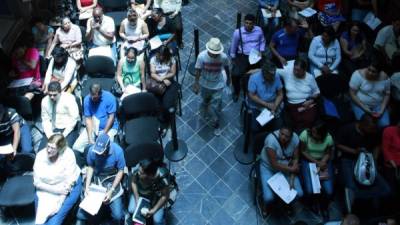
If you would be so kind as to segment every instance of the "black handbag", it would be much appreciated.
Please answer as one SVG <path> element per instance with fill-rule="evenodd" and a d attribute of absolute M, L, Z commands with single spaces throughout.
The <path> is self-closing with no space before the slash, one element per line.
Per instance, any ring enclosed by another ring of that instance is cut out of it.
<path fill-rule="evenodd" d="M 164 82 L 160 82 L 153 79 L 153 78 L 150 78 L 146 79 L 146 89 L 147 91 L 152 93 L 156 95 L 160 95 L 160 96 L 164 94 L 167 88 Z"/>

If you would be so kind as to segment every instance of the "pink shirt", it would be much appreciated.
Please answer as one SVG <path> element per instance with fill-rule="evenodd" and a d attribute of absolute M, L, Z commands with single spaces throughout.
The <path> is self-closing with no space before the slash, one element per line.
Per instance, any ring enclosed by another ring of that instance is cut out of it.
<path fill-rule="evenodd" d="M 29 61 L 35 61 L 36 65 L 34 69 L 32 69 L 27 66 L 20 60 L 18 60 L 14 58 L 12 60 L 12 65 L 18 75 L 16 79 L 21 79 L 26 78 L 33 77 L 34 80 L 40 80 L 40 74 L 39 51 L 35 48 L 28 48 L 24 56 L 24 60 Z"/>

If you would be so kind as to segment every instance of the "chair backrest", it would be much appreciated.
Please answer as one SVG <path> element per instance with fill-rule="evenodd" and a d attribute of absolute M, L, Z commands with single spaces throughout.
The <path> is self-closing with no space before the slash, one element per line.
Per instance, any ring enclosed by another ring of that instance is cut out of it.
<path fill-rule="evenodd" d="M 122 102 L 121 111 L 122 114 L 127 120 L 134 117 L 147 114 L 148 115 L 153 115 L 157 114 L 160 108 L 158 100 L 152 93 L 146 92 L 140 92 L 142 93 L 138 93 L 130 95 L 124 98 Z"/>
<path fill-rule="evenodd" d="M 34 154 L 28 153 L 17 153 L 13 160 L 10 160 L 6 162 L 5 169 L 8 176 L 13 176 L 20 175 L 24 173 L 29 171 L 33 171 L 33 167 L 35 159 L 35 158 Z"/>
<path fill-rule="evenodd" d="M 158 160 L 162 160 L 164 156 L 162 145 L 156 142 L 151 142 L 153 143 L 145 143 L 137 145 L 130 145 L 124 150 L 125 158 L 126 163 L 127 167 L 131 167 L 135 166 L 141 161 L 145 159 Z"/>
<path fill-rule="evenodd" d="M 92 56 L 88 57 L 85 63 L 85 70 L 89 77 L 108 78 L 114 78 L 116 69 L 114 63 L 112 59 L 106 56 L 99 56 L 95 55 L 97 56 Z"/>
<path fill-rule="evenodd" d="M 348 88 L 348 85 L 344 78 L 339 75 L 333 74 L 329 74 L 331 75 L 323 75 L 316 78 L 316 81 L 322 95 L 329 99 L 336 97 L 342 93 L 346 92 Z"/>
<path fill-rule="evenodd" d="M 102 6 L 105 10 L 105 11 L 109 12 L 109 11 L 126 10 L 128 6 L 128 5 L 126 0 L 105 0 L 103 1 L 102 2 Z"/>
<path fill-rule="evenodd" d="M 24 96 L 15 96 L 13 97 L 9 97 L 5 99 L 4 104 L 9 107 L 14 108 L 19 115 L 24 119 L 28 121 L 32 121 L 33 119 L 33 115 L 32 106 L 30 100 Z"/>

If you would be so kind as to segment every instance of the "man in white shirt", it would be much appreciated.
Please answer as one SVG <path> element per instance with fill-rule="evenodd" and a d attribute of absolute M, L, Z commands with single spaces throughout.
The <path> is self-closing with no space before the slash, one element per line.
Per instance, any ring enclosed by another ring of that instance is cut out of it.
<path fill-rule="evenodd" d="M 392 21 L 392 24 L 384 27 L 378 32 L 374 45 L 375 48 L 379 51 L 385 56 L 387 61 L 390 61 L 395 53 L 400 51 L 400 17 Z"/>
<path fill-rule="evenodd" d="M 299 58 L 293 62 L 289 62 L 283 69 L 278 69 L 277 72 L 281 77 L 284 82 L 284 86 L 286 91 L 286 95 L 288 103 L 286 105 L 292 124 L 296 131 L 301 131 L 302 129 L 309 128 L 318 116 L 318 107 L 317 105 L 320 92 L 315 79 L 312 75 L 306 72 L 307 66 L 306 60 Z"/>
<path fill-rule="evenodd" d="M 41 141 L 39 149 L 43 149 L 47 144 L 47 139 L 55 133 L 62 133 L 67 140 L 68 146 L 72 147 L 73 143 L 74 143 L 78 136 L 78 126 L 80 119 L 79 109 L 74 96 L 71 93 L 61 92 L 61 87 L 60 83 L 56 81 L 51 81 L 48 86 L 48 95 L 44 97 L 41 103 L 41 116 L 43 128 L 45 134 Z"/>
<path fill-rule="evenodd" d="M 88 47 L 92 48 L 104 46 L 111 46 L 112 56 L 115 63 L 117 58 L 116 44 L 115 29 L 115 25 L 114 20 L 110 17 L 104 15 L 102 8 L 96 7 L 93 11 L 92 17 L 88 19 L 87 24 L 86 37 L 89 42 L 91 46 Z"/>

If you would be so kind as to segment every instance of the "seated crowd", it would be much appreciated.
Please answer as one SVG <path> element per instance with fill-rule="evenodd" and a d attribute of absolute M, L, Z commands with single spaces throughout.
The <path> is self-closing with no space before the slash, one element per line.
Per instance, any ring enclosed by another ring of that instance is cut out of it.
<path fill-rule="evenodd" d="M 397 71 L 400 54 L 400 18 L 395 16 L 373 30 L 361 22 L 367 13 L 381 15 L 381 10 L 374 0 L 356 1 L 349 12 L 340 0 L 299 1 L 259 0 L 259 10 L 270 12 L 272 16 L 246 14 L 243 25 L 234 31 L 230 48 L 227 55 L 219 38 L 211 38 L 197 57 L 193 93 L 202 95 L 198 114 L 213 127 L 215 136 L 221 135 L 222 100 L 225 87 L 232 85 L 232 99 L 235 105 L 241 99 L 246 112 L 252 114 L 249 129 L 251 140 L 263 139 L 263 146 L 256 146 L 256 141 L 251 141 L 253 151 L 259 155 L 258 168 L 263 214 L 270 213 L 277 198 L 267 181 L 280 171 L 297 194 L 287 210 L 299 199 L 328 222 L 330 204 L 339 193 L 345 196 L 347 211 L 351 213 L 356 200 L 368 203 L 377 215 L 396 215 L 397 206 L 387 211 L 380 210 L 384 202 L 392 204 L 399 198 L 400 126 L 394 91 L 392 77 Z M 133 214 L 140 197 L 150 198 L 151 206 L 144 216 L 153 220 L 153 224 L 165 224 L 165 209 L 170 189 L 169 172 L 161 160 L 142 160 L 128 173 L 125 153 L 126 145 L 120 136 L 125 134 L 122 125 L 124 119 L 119 110 L 124 98 L 143 92 L 151 92 L 159 102 L 160 133 L 164 134 L 171 124 L 171 111 L 176 112 L 181 96 L 178 75 L 180 66 L 179 51 L 184 45 L 182 37 L 183 30 L 180 0 L 129 1 L 126 17 L 117 27 L 113 18 L 106 15 L 103 8 L 97 5 L 97 1 L 77 0 L 81 27 L 66 16 L 58 27 L 50 27 L 40 18 L 33 20 L 31 33 L 18 40 L 11 57 L 11 69 L 7 78 L 10 83 L 0 105 L 0 146 L 13 148 L 11 153 L 0 158 L 1 162 L 12 159 L 18 152 L 36 154 L 34 173 L 36 224 L 61 224 L 75 207 L 89 192 L 93 183 L 100 183 L 108 187 L 101 208 L 109 208 L 112 224 L 125 224 L 125 212 Z M 37 127 L 42 135 L 38 149 L 34 149 L 31 132 L 35 118 L 22 113 L 20 101 L 27 103 L 23 107 L 39 106 L 41 126 Z M 114 66 L 113 74 L 96 74 L 96 80 L 86 71 L 89 58 L 106 57 Z M 104 212 L 94 216 L 79 208 L 75 214 L 78 223 L 100 224 Z M 312 165 L 316 166 L 322 192 L 315 191 L 313 177 L 310 171 Z M 259 123 L 258 116 L 268 110 L 273 118 L 265 124 Z M 360 170 L 360 160 L 371 155 L 373 162 L 364 170 Z M 318 13 L 305 18 L 301 11 L 312 6 Z M 153 38 L 159 38 L 162 44 L 154 50 L 147 42 Z M 112 88 L 105 84 L 107 79 L 112 80 Z M 131 178 L 128 185 L 124 185 L 127 175 Z M 351 214 L 348 220 L 359 221 Z"/>

